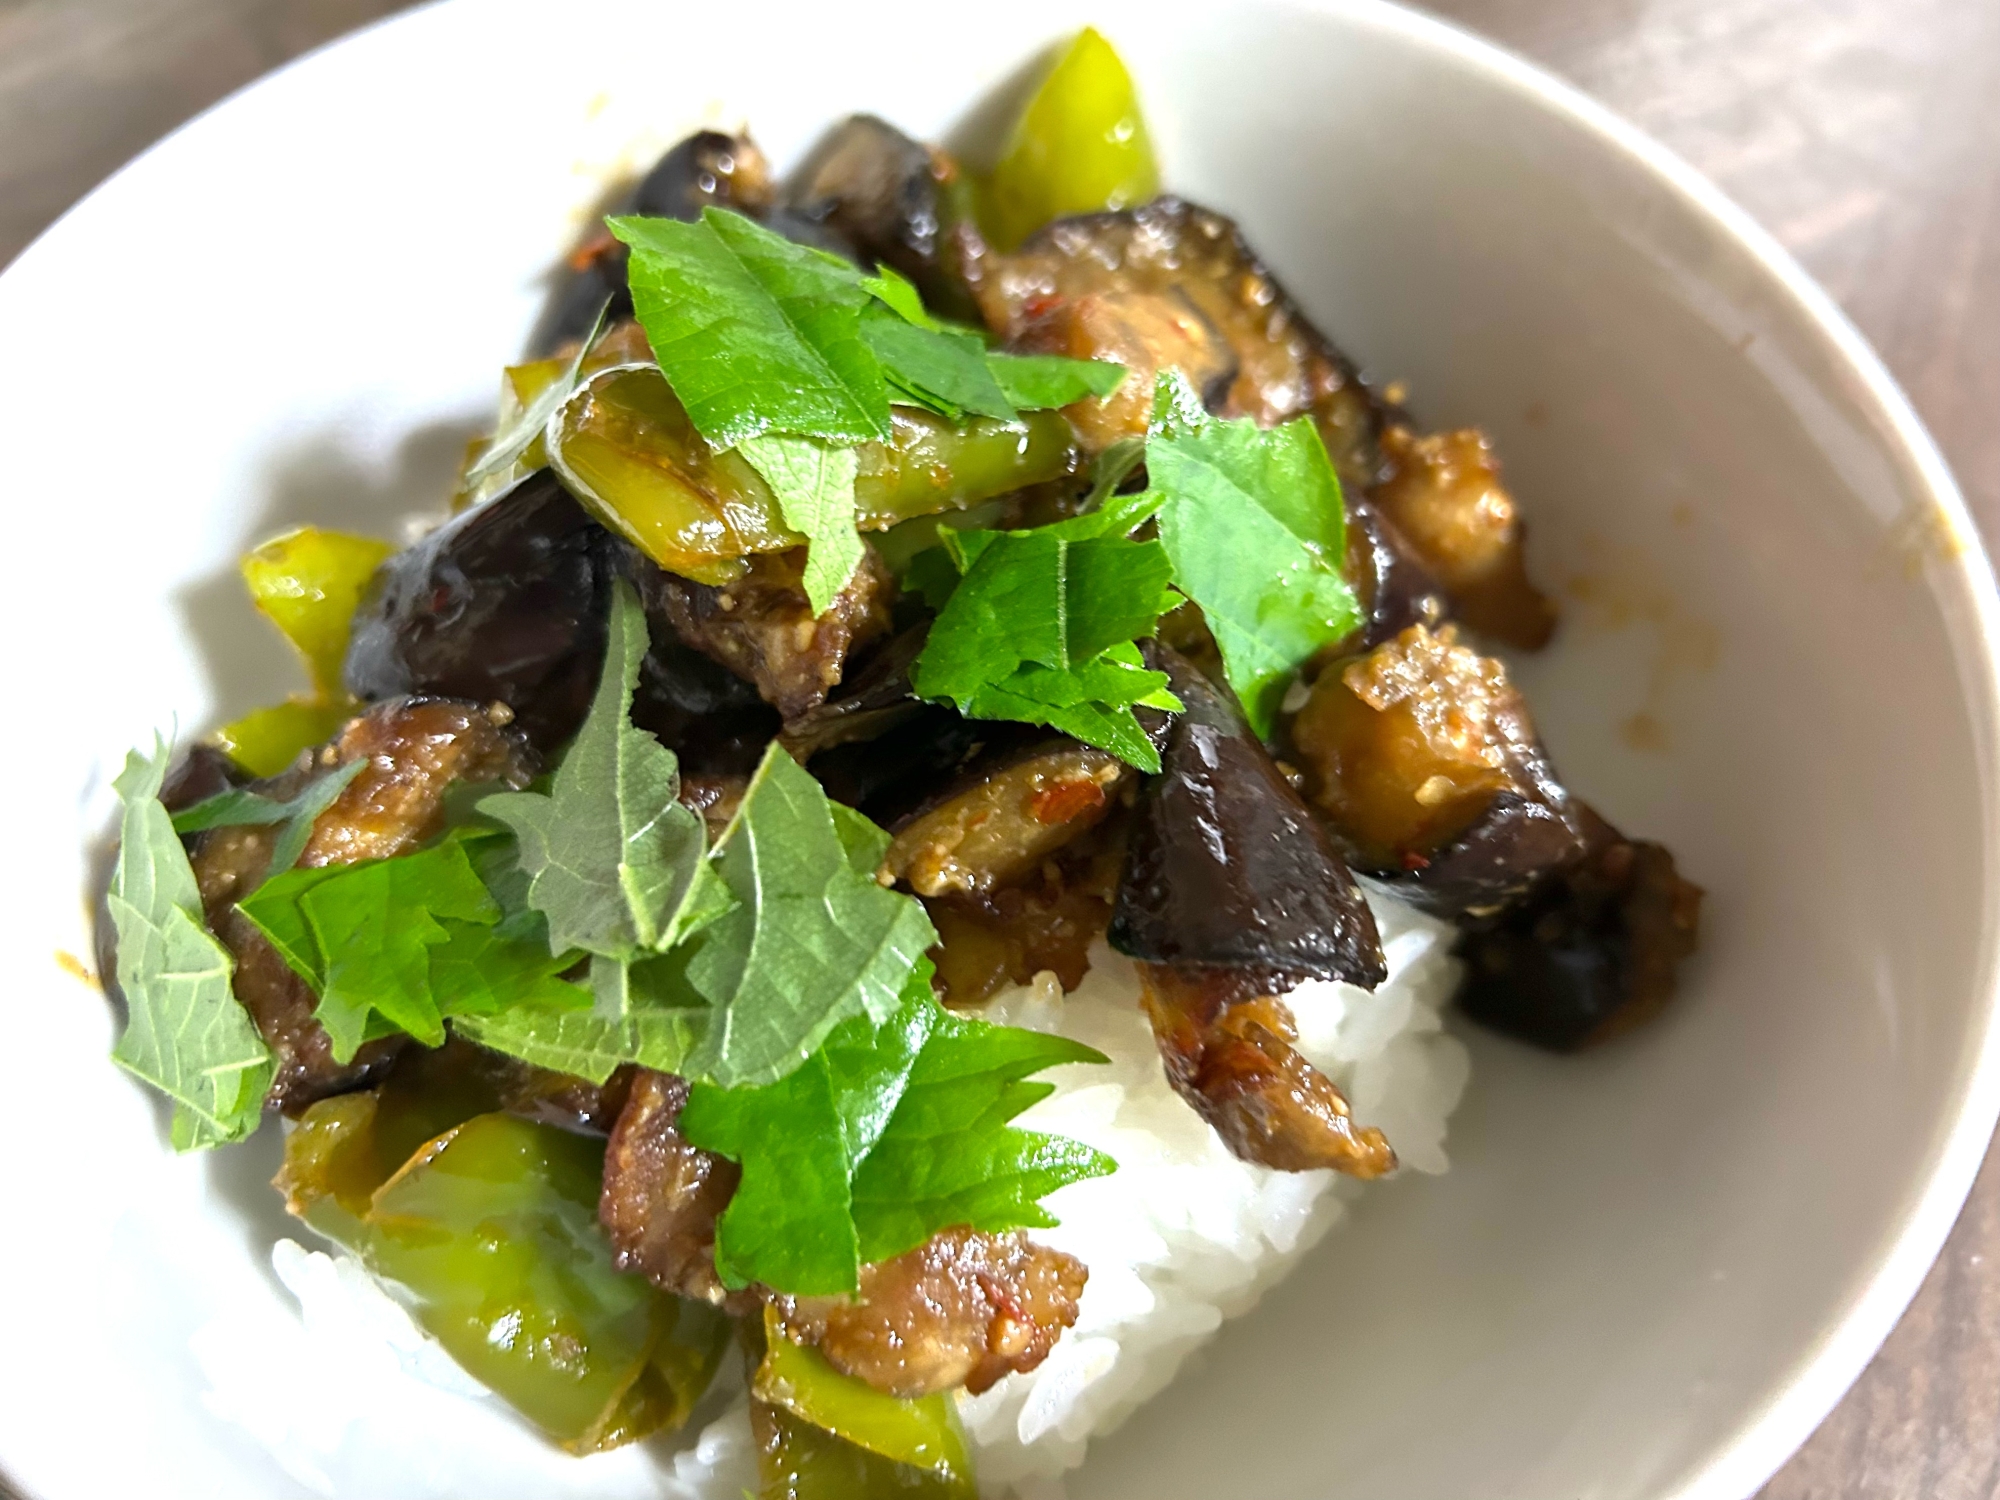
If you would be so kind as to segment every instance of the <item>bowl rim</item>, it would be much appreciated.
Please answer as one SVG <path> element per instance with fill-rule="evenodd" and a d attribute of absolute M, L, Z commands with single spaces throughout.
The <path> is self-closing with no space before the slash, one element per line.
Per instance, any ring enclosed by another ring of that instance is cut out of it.
<path fill-rule="evenodd" d="M 1942 453 L 1885 363 L 1834 300 L 1775 237 L 1679 154 L 1554 72 L 1464 27 L 1391 0 L 1273 0 L 1276 8 L 1335 17 L 1432 54 L 1582 133 L 1656 186 L 1763 275 L 1800 333 L 1809 335 L 1872 426 L 1879 447 L 1905 489 L 1940 517 L 1950 544 L 1927 557 L 1926 587 L 1940 610 L 1972 728 L 1981 782 L 1982 871 L 1989 890 L 2000 885 L 2000 818 L 1996 818 L 1995 756 L 2000 753 L 2000 595 L 1982 538 Z M 1910 1195 L 1880 1259 L 1786 1376 L 1693 1473 L 1657 1500 L 1749 1500 L 1818 1428 L 1868 1365 L 1917 1293 L 1952 1229 L 1988 1152 L 2000 1111 L 2000 913 L 1988 908 L 1980 936 L 1970 1065 L 1962 1070 L 1921 1182 Z M 208 120 L 251 95 L 285 87 L 290 75 L 336 50 L 381 42 L 380 33 L 435 22 L 440 12 L 475 9 L 473 0 L 425 0 L 332 37 L 233 90 L 158 138 L 71 204 L 0 268 L 0 287 L 44 253 L 72 218 Z M 0 1468 L 0 1500 L 33 1500 L 14 1485 Z"/>

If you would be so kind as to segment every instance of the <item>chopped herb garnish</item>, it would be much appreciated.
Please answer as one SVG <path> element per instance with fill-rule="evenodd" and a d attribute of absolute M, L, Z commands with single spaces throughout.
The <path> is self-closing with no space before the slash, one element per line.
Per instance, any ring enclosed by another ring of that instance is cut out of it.
<path fill-rule="evenodd" d="M 315 1014 L 331 1039 L 336 1060 L 347 1061 L 367 1038 L 395 1029 L 437 1046 L 444 1040 L 444 1016 L 461 1013 L 486 1014 L 520 1005 L 567 1008 L 589 1005 L 587 992 L 558 978 L 576 956 L 552 954 L 547 944 L 494 931 L 507 915 L 473 864 L 467 845 L 493 835 L 458 829 L 426 849 L 390 858 L 293 870 L 267 881 L 238 906 L 320 998 Z"/>
<path fill-rule="evenodd" d="M 769 1083 L 796 1069 L 836 1025 L 859 1014 L 878 1024 L 890 1015 L 917 960 L 938 938 L 917 899 L 885 888 L 875 880 L 889 837 L 859 814 L 832 802 L 814 779 L 774 743 L 753 777 L 740 809 L 710 858 L 736 904 L 693 939 L 686 977 L 712 1008 L 684 1072 L 726 1086 Z"/>
<path fill-rule="evenodd" d="M 720 449 L 772 431 L 844 442 L 887 439 L 890 434 L 887 392 L 879 365 L 860 334 L 861 311 L 872 302 L 855 267 L 830 254 L 793 243 L 739 214 L 710 207 L 697 222 L 635 217 L 611 218 L 607 226 L 631 251 L 629 276 L 637 316 L 667 379 L 701 436 Z"/>
<path fill-rule="evenodd" d="M 1178 370 L 1161 373 L 1145 459 L 1162 542 L 1171 561 L 1174 584 L 1200 607 L 1220 649 L 1227 677 L 1259 735 L 1270 735 L 1283 693 L 1300 667 L 1318 650 L 1349 635 L 1362 621 L 1358 601 L 1342 574 L 1346 525 L 1340 486 L 1317 431 L 1308 417 L 1263 430 L 1251 420 L 1214 419 Z"/>
<path fill-rule="evenodd" d="M 919 696 L 953 702 L 966 716 L 1047 724 L 1151 772 L 1159 768 L 1158 756 L 1132 711 L 1135 706 L 1179 709 L 1163 674 L 1144 667 L 1134 642 L 1152 635 L 1160 615 L 1182 602 L 1168 585 L 1172 571 L 1167 552 L 1158 540 L 1136 541 L 1129 535 L 1152 514 L 1147 497 L 1113 497 L 1096 511 L 1028 531 L 944 533 L 947 551 L 964 574 L 943 604 L 912 675 Z M 942 591 L 935 566 L 919 578 L 928 597 Z"/>
<path fill-rule="evenodd" d="M 678 758 L 629 721 L 630 703 L 649 642 L 645 615 L 631 584 L 620 578 L 614 585 L 605 661 L 590 712 L 553 777 L 550 793 L 504 792 L 482 798 L 477 809 L 503 824 L 518 837 L 518 866 L 528 877 L 526 904 L 547 918 L 550 946 L 559 953 L 576 949 L 619 964 L 672 945 L 683 933 L 683 911 L 705 848 L 701 819 L 679 802 Z"/>
<path fill-rule="evenodd" d="M 716 1265 L 726 1286 L 760 1283 L 800 1295 L 852 1293 L 862 1264 L 898 1255 L 950 1225 L 995 1231 L 1055 1222 L 1038 1199 L 1068 1183 L 1108 1173 L 1116 1166 L 1108 1157 L 1073 1140 L 1028 1132 L 1006 1123 L 1053 1090 L 1050 1084 L 1025 1082 L 1029 1075 L 1060 1064 L 1104 1061 L 1100 1053 L 1069 1039 L 950 1015 L 933 997 L 928 960 L 910 973 L 894 1013 L 879 1024 L 859 1015 L 837 1028 L 805 1065 L 773 1085 L 727 1089 L 697 1084 L 678 1123 L 690 1142 L 741 1163 L 743 1179 L 717 1226 Z"/>
<path fill-rule="evenodd" d="M 158 800 L 170 754 L 166 742 L 157 740 L 151 758 L 134 750 L 114 785 L 123 805 L 120 849 L 107 900 L 118 938 L 116 976 L 128 1008 L 128 1022 L 113 1051 L 115 1061 L 174 1100 L 171 1136 L 177 1150 L 190 1150 L 241 1140 L 255 1131 L 274 1069 L 271 1053 L 249 1016 L 233 995 L 231 955 L 203 926 L 201 899 L 191 865 L 164 806 Z"/>

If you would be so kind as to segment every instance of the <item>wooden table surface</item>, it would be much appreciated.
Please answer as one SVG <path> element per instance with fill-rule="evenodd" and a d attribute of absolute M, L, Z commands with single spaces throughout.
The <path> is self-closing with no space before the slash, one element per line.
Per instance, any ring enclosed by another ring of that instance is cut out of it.
<path fill-rule="evenodd" d="M 1553 68 L 1678 150 L 1774 232 L 1838 300 L 1882 354 L 1943 447 L 1990 542 L 2000 538 L 2000 0 L 1436 0 L 1434 9 Z M 293 55 L 400 6 L 392 0 L 0 0 L 0 266 L 93 184 L 182 119 Z M 1852 1394 L 1762 1494 L 1766 1500 L 1988 1500 L 2000 1493 L 2000 1171 L 1990 1158 L 1959 1225 L 1913 1306 Z"/>

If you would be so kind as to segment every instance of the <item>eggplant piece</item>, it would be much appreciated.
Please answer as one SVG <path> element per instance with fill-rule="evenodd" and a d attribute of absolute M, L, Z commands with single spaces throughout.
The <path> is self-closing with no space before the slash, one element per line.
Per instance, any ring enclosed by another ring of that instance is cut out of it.
<path fill-rule="evenodd" d="M 808 767 L 830 797 L 862 812 L 879 825 L 889 827 L 918 808 L 930 791 L 960 771 L 992 743 L 1019 740 L 1022 727 L 999 722 L 967 720 L 946 705 L 925 704 L 878 737 L 836 745 L 814 756 Z"/>
<path fill-rule="evenodd" d="M 727 207 L 758 217 L 771 204 L 772 188 L 768 162 L 748 137 L 701 130 L 672 146 L 613 212 L 692 221 L 708 206 Z M 535 353 L 549 353 L 586 335 L 608 298 L 611 319 L 630 318 L 634 313 L 627 281 L 627 249 L 601 227 L 570 257 L 571 274 L 557 292 L 531 345 Z"/>
<path fill-rule="evenodd" d="M 505 710 L 454 700 L 416 699 L 379 704 L 349 722 L 328 746 L 289 771 L 252 787 L 276 800 L 288 800 L 314 780 L 358 759 L 365 766 L 317 819 L 298 864 L 307 868 L 395 857 L 442 831 L 446 791 L 457 782 L 499 782 L 518 788 L 528 784 L 536 761 Z M 401 1036 L 366 1042 L 346 1064 L 334 1059 L 331 1040 L 314 1016 L 316 997 L 236 903 L 263 881 L 279 829 L 268 825 L 219 827 L 199 836 L 191 860 L 209 927 L 233 954 L 233 990 L 273 1050 L 277 1066 L 267 1103 L 293 1115 L 320 1099 L 368 1086 L 388 1068 L 409 1039 Z"/>
<path fill-rule="evenodd" d="M 1155 376 L 1162 367 L 1181 367 L 1220 415 L 1253 418 L 1265 426 L 1312 413 L 1345 486 L 1356 490 L 1373 483 L 1382 465 L 1377 441 L 1387 410 L 1362 381 L 1357 369 L 1310 322 L 1229 219 L 1175 197 L 1161 197 L 1140 207 L 1059 220 L 1038 232 L 1014 255 L 985 257 L 973 286 L 989 328 L 1014 350 L 1114 359 L 1135 373 L 1110 398 L 1085 400 L 1068 409 L 1090 448 L 1100 450 L 1119 437 L 1144 434 L 1150 417 Z"/>
<path fill-rule="evenodd" d="M 1225 694 L 1174 652 L 1154 644 L 1148 661 L 1165 671 L 1185 710 L 1168 725 L 1160 773 L 1147 781 L 1132 816 L 1127 857 L 1108 934 L 1111 947 L 1138 960 L 1144 1001 L 1171 1085 L 1241 1158 L 1285 1171 L 1330 1168 L 1368 1179 L 1393 1170 L 1396 1156 L 1378 1130 L 1357 1128 L 1337 1087 L 1296 1051 L 1293 1019 L 1280 997 L 1307 979 L 1338 979 L 1372 989 L 1387 976 L 1373 914 L 1326 833 Z"/>
<path fill-rule="evenodd" d="M 1116 757 L 1064 736 L 1050 734 L 1023 748 L 990 752 L 967 769 L 960 781 L 899 824 L 883 859 L 882 873 L 926 898 L 985 894 L 1023 878 L 1104 818 L 1120 785 L 1132 769 Z"/>
<path fill-rule="evenodd" d="M 1357 649 L 1369 649 L 1418 623 L 1433 630 L 1445 622 L 1449 607 L 1448 597 L 1400 531 L 1360 491 L 1350 491 L 1344 496 L 1347 526 L 1344 571 L 1364 610 L 1364 623 L 1358 638 Z"/>
<path fill-rule="evenodd" d="M 1524 530 L 1513 498 L 1501 482 L 1498 463 L 1489 441 L 1476 428 L 1419 436 L 1403 423 L 1391 423 L 1381 436 L 1385 472 L 1369 497 L 1422 564 L 1448 590 L 1458 620 L 1482 634 L 1523 649 L 1536 649 L 1548 642 L 1557 621 L 1554 606 L 1528 579 L 1524 559 Z"/>
<path fill-rule="evenodd" d="M 508 703 L 532 743 L 547 752 L 573 735 L 588 707 L 603 656 L 610 578 L 621 563 L 619 545 L 566 492 L 552 472 L 540 469 L 497 498 L 459 515 L 382 566 L 357 612 L 343 679 L 349 692 L 368 702 L 417 693 Z"/>
<path fill-rule="evenodd" d="M 1114 949 L 1147 963 L 1264 970 L 1291 979 L 1287 989 L 1308 978 L 1346 981 L 1372 990 L 1387 974 L 1374 920 L 1355 880 L 1322 826 L 1255 736 L 1232 701 L 1179 655 L 1155 644 L 1148 652 L 1185 708 L 1168 726 L 1160 773 L 1148 779 L 1135 808 L 1125 869 L 1108 935 Z"/>
<path fill-rule="evenodd" d="M 646 570 L 642 594 L 648 613 L 667 620 L 681 640 L 752 683 L 788 723 L 818 708 L 841 678 L 849 653 L 889 634 L 896 582 L 873 548 L 864 543 L 863 559 L 826 611 L 815 616 L 803 585 L 805 549 L 753 555 L 742 578 L 717 587 L 656 569 Z"/>
<path fill-rule="evenodd" d="M 1579 861 L 1588 845 L 1579 806 L 1562 785 L 1537 735 L 1524 700 L 1500 663 L 1458 642 L 1454 628 L 1413 625 L 1364 654 L 1325 667 L 1291 725 L 1291 738 L 1311 796 L 1352 864 L 1405 899 L 1440 916 L 1490 915 L 1517 903 L 1546 877 Z"/>
<path fill-rule="evenodd" d="M 1171 1086 L 1241 1159 L 1284 1171 L 1331 1169 L 1366 1180 L 1384 1176 L 1398 1165 L 1395 1154 L 1379 1128 L 1357 1126 L 1340 1090 L 1296 1051 L 1296 1022 L 1278 994 L 1296 986 L 1297 975 L 1253 967 L 1209 967 L 1140 963 L 1142 997 Z"/>
<path fill-rule="evenodd" d="M 1469 967 L 1458 997 L 1461 1008 L 1475 1020 L 1505 1034 L 1555 1051 L 1570 1051 L 1609 1039 L 1643 1023 L 1663 1007 L 1675 989 L 1677 964 L 1696 948 L 1702 890 L 1678 874 L 1671 854 L 1660 844 L 1626 838 L 1587 806 L 1577 804 L 1590 847 L 1584 858 L 1542 884 L 1524 903 L 1468 929 L 1458 946 Z"/>
<path fill-rule="evenodd" d="M 930 310 L 948 317 L 977 320 L 978 312 L 963 274 L 962 232 L 970 223 L 966 186 L 957 164 L 947 153 L 914 140 L 877 116 L 856 114 L 830 131 L 787 183 L 782 203 L 799 217 L 833 231 L 866 261 L 889 266 L 915 284 Z"/>
<path fill-rule="evenodd" d="M 344 675 L 348 691 L 366 701 L 417 693 L 505 702 L 536 748 L 546 753 L 565 743 L 582 723 L 601 670 L 611 578 L 623 572 L 636 578 L 643 596 L 658 588 L 659 571 L 591 519 L 548 470 L 521 479 L 510 491 L 456 517 L 382 566 L 358 613 Z M 681 642 L 667 619 L 650 613 L 652 642 L 635 695 L 632 719 L 681 754 L 691 769 L 733 771 L 753 765 L 780 722 L 751 684 Z"/>
<path fill-rule="evenodd" d="M 924 706 L 912 689 L 909 674 L 928 637 L 929 621 L 924 619 L 871 648 L 852 656 L 839 684 L 820 704 L 786 722 L 783 737 L 786 749 L 803 764 L 824 751 L 843 745 L 876 739 L 920 713 Z"/>

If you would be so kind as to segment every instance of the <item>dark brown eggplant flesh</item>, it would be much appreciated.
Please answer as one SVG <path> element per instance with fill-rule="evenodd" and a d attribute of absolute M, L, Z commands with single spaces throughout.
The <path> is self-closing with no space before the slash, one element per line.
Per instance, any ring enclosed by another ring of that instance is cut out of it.
<path fill-rule="evenodd" d="M 609 582 L 620 563 L 621 547 L 544 468 L 524 478 L 501 495 L 456 517 L 383 564 L 357 612 L 343 678 L 349 691 L 366 702 L 422 693 L 507 703 L 535 746 L 546 753 L 565 741 L 583 720 L 603 658 Z"/>
<path fill-rule="evenodd" d="M 287 799 L 338 767 L 360 759 L 365 766 L 315 822 L 299 863 L 308 868 L 395 857 L 436 835 L 445 823 L 445 794 L 455 782 L 495 782 L 524 787 L 536 769 L 536 758 L 503 709 L 457 700 L 422 698 L 379 703 L 349 722 L 332 741 L 277 777 L 251 785 L 274 799 Z M 294 1115 L 320 1098 L 369 1086 L 380 1078 L 409 1039 L 398 1037 L 366 1042 L 346 1064 L 333 1058 L 331 1040 L 314 1016 L 316 997 L 236 904 L 263 880 L 278 830 L 270 826 L 231 826 L 199 834 L 191 858 L 207 922 L 234 958 L 233 990 L 275 1053 L 276 1069 L 267 1105 Z"/>
<path fill-rule="evenodd" d="M 1133 810 L 1125 868 L 1108 933 L 1112 948 L 1150 964 L 1257 968 L 1291 977 L 1286 989 L 1307 978 L 1341 980 L 1373 990 L 1387 975 L 1375 922 L 1358 885 L 1321 824 L 1250 729 L 1234 702 L 1176 653 L 1154 644 L 1148 655 L 1165 672 L 1185 708 L 1168 726 L 1160 774 L 1147 778 Z"/>
<path fill-rule="evenodd" d="M 913 139 L 878 117 L 856 114 L 831 130 L 789 180 L 780 199 L 785 209 L 836 234 L 866 261 L 887 266 L 913 282 L 930 310 L 945 317 L 977 321 L 977 307 L 965 282 L 954 232 L 965 219 L 963 178 L 949 154 Z"/>
<path fill-rule="evenodd" d="M 1284 1171 L 1331 1169 L 1362 1179 L 1380 1178 L 1398 1165 L 1393 1150 L 1379 1128 L 1358 1126 L 1341 1091 L 1295 1049 L 1296 1027 L 1291 1012 L 1275 992 L 1295 987 L 1296 975 L 1244 967 L 1218 968 L 1140 963 L 1143 1002 L 1171 1085 L 1239 1158 Z"/>
<path fill-rule="evenodd" d="M 1162 197 L 1137 208 L 1066 218 L 1041 229 L 1013 256 L 986 255 L 974 287 L 988 325 L 1011 349 L 1117 360 L 1135 374 L 1104 401 L 1086 400 L 1069 409 L 1089 447 L 1146 431 L 1157 371 L 1172 366 L 1186 372 L 1218 415 L 1253 418 L 1266 427 L 1310 413 L 1346 486 L 1360 489 L 1374 482 L 1381 467 L 1377 440 L 1387 408 L 1368 390 L 1354 365 L 1315 328 L 1228 218 L 1175 197 Z"/>
<path fill-rule="evenodd" d="M 813 756 L 807 767 L 830 797 L 862 812 L 882 827 L 894 828 L 967 775 L 967 769 L 986 755 L 1008 753 L 1047 735 L 1037 727 L 998 721 L 967 720 L 949 706 L 925 703 L 875 737 L 835 745 Z"/>
<path fill-rule="evenodd" d="M 788 723 L 819 708 L 842 678 L 849 653 L 890 635 L 896 592 L 895 580 L 872 546 L 865 544 L 861 564 L 822 614 L 815 616 L 802 583 L 806 549 L 753 555 L 743 576 L 725 585 L 707 585 L 655 568 L 642 572 L 641 594 L 649 615 L 665 620 L 683 641 L 751 683 Z"/>
<path fill-rule="evenodd" d="M 1577 804 L 1559 781 L 1522 698 L 1501 663 L 1460 642 L 1452 626 L 1433 631 L 1417 623 L 1361 655 L 1334 662 L 1322 670 L 1290 727 L 1291 751 L 1312 800 L 1351 865 L 1402 898 L 1438 915 L 1453 918 L 1495 913 L 1522 899 L 1541 879 L 1581 859 L 1586 841 Z"/>
<path fill-rule="evenodd" d="M 1668 1002 L 1675 990 L 1678 966 L 1697 946 L 1702 889 L 1681 877 L 1669 852 L 1658 843 L 1627 839 L 1592 810 L 1582 808 L 1590 849 L 1583 859 L 1545 882 L 1526 901 L 1493 918 L 1469 925 L 1458 945 L 1468 969 L 1457 998 L 1466 1015 L 1495 1031 L 1544 1048 L 1564 1053 L 1606 1041 L 1647 1021 Z"/>
<path fill-rule="evenodd" d="M 787 751 L 803 764 L 823 752 L 839 746 L 876 739 L 918 714 L 923 706 L 911 687 L 910 672 L 928 637 L 929 620 L 921 621 L 850 655 L 840 682 L 820 704 L 786 722 L 782 737 Z"/>
<path fill-rule="evenodd" d="M 506 703 L 537 750 L 547 754 L 567 742 L 582 722 L 602 668 L 611 579 L 623 572 L 639 579 L 642 593 L 660 571 L 590 518 L 549 471 L 541 469 L 491 501 L 463 513 L 383 564 L 358 610 L 344 676 L 348 690 L 366 702 L 420 693 Z M 632 719 L 683 755 L 691 769 L 733 771 L 753 765 L 780 722 L 750 683 L 680 641 L 668 619 L 649 614 L 652 642 L 635 696 Z"/>

